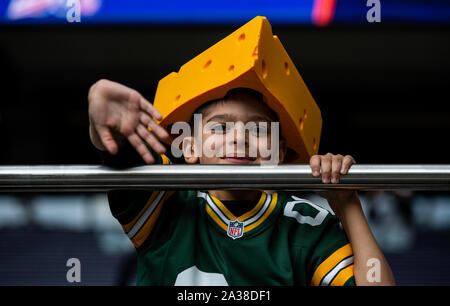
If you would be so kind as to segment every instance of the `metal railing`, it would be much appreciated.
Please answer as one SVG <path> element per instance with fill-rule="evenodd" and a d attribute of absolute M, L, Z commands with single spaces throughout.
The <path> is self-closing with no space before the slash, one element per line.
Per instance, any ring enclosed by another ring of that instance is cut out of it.
<path fill-rule="evenodd" d="M 313 178 L 309 165 L 281 165 L 276 167 L 228 165 L 153 165 L 122 169 L 111 168 L 103 166 L 89 165 L 60 165 L 56 166 L 0 166 L 0 192 L 103 192 L 115 189 L 149 189 L 174 190 L 250 189 L 269 190 L 320 190 L 331 189 L 384 190 L 403 189 L 426 190 L 450 190 L 450 165 L 353 165 L 346 176 L 341 176 L 339 184 L 323 184 L 320 178 Z"/>

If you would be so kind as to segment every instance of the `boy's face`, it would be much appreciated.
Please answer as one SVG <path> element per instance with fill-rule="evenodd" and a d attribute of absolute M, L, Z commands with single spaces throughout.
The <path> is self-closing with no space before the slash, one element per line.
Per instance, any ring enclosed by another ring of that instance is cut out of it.
<path fill-rule="evenodd" d="M 237 93 L 232 95 L 225 100 L 209 105 L 202 113 L 201 127 L 196 130 L 196 137 L 187 137 L 189 141 L 183 143 L 183 150 L 186 162 L 191 164 L 195 163 L 206 164 L 261 164 L 269 161 L 273 157 L 266 152 L 279 152 L 279 156 L 276 160 L 276 164 L 282 162 L 286 151 L 285 142 L 278 137 L 278 129 L 273 129 L 273 122 L 277 120 L 269 109 L 259 100 L 255 97 L 244 93 Z M 278 146 L 278 150 L 273 150 L 274 146 Z M 197 154 L 202 149 L 202 155 Z"/>

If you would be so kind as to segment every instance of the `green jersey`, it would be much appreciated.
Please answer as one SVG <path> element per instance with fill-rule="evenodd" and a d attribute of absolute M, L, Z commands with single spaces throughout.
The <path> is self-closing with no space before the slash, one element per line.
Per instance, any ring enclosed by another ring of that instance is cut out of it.
<path fill-rule="evenodd" d="M 233 215 L 222 202 L 206 191 L 145 191 L 115 190 L 107 193 L 112 214 L 121 224 L 125 232 L 136 248 L 138 264 L 137 285 L 354 285 L 352 248 L 337 218 L 325 209 L 309 201 L 284 192 L 268 193 L 261 191 L 257 204 L 249 211 L 239 216 Z M 157 158 L 160 163 L 169 164 L 169 159 L 163 155 Z"/>

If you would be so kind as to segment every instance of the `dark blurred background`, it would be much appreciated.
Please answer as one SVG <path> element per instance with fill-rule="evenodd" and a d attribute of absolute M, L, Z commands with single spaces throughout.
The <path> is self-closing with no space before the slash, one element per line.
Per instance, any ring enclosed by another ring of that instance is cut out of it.
<path fill-rule="evenodd" d="M 107 1 L 81 1 L 89 14 L 78 23 L 69 23 L 66 18 L 65 1 L 53 1 L 59 8 L 45 8 L 44 1 L 21 1 L 26 7 L 18 5 L 19 1 L 3 1 L 0 5 L 0 138 L 0 165 L 80 164 L 100 164 L 100 157 L 90 143 L 88 134 L 87 95 L 90 85 L 102 78 L 117 81 L 135 89 L 152 101 L 159 80 L 257 15 L 265 15 L 304 79 L 322 112 L 323 126 L 320 153 L 333 152 L 353 155 L 358 163 L 386 164 L 391 163 L 450 164 L 450 154 L 447 143 L 450 130 L 450 105 L 448 96 L 450 63 L 450 5 L 444 1 L 381 1 L 381 22 L 368 22 L 366 13 L 370 8 L 365 1 L 322 1 L 329 6 L 318 7 L 320 1 L 305 1 L 306 6 L 293 9 L 291 1 L 280 1 L 278 10 L 266 1 L 250 1 L 242 11 L 227 11 L 223 7 L 191 13 L 207 1 L 193 1 L 191 11 L 181 5 L 179 15 L 173 14 L 177 6 L 167 7 L 160 3 L 157 10 L 152 11 L 144 1 L 137 1 L 132 5 L 122 1 L 114 2 L 116 7 L 125 8 L 123 16 Z M 0 284 L 67 284 L 65 277 L 65 260 L 78 254 L 88 267 L 83 284 L 104 284 L 133 283 L 133 272 L 128 281 L 120 281 L 124 261 L 129 263 L 133 271 L 133 253 L 108 211 L 105 195 L 65 195 L 59 198 L 52 195 L 0 195 Z M 383 223 L 393 215 L 406 221 L 387 223 L 395 226 L 403 222 L 413 238 L 403 249 L 389 249 L 389 244 L 383 244 L 401 284 L 450 284 L 449 270 L 450 202 L 447 193 L 418 192 L 408 195 L 410 205 L 399 204 L 398 195 L 384 194 L 394 203 L 383 210 L 370 205 L 376 197 L 367 193 L 366 208 L 370 219 L 388 232 L 377 237 L 388 237 L 392 228 Z M 79 216 L 79 223 L 70 228 L 65 220 L 75 216 Z M 91 203 L 98 203 L 97 215 L 89 213 Z M 102 246 L 119 244 L 115 249 Z M 58 214 L 54 212 L 56 207 L 62 207 Z M 92 216 L 87 222 L 83 216 Z"/>
<path fill-rule="evenodd" d="M 450 26 L 397 26 L 387 25 L 359 26 L 301 27 L 273 25 L 273 30 L 279 37 L 303 77 L 322 112 L 324 122 L 320 148 L 321 153 L 336 152 L 352 154 L 359 163 L 450 163 L 446 136 L 450 130 L 448 90 L 450 65 Z M 58 26 L 4 26 L 0 31 L 1 90 L 2 94 L 0 131 L 2 141 L 1 160 L 3 164 L 52 164 L 71 163 L 92 164 L 98 162 L 97 155 L 88 141 L 87 94 L 90 86 L 100 78 L 107 78 L 134 88 L 152 102 L 159 80 L 237 28 L 236 26 L 98 26 Z"/>

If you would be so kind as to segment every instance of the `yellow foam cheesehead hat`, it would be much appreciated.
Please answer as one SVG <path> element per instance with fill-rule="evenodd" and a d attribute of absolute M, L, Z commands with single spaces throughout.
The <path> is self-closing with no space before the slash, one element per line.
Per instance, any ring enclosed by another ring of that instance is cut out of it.
<path fill-rule="evenodd" d="M 285 139 L 289 150 L 284 163 L 308 163 L 311 156 L 317 154 L 320 140 L 322 121 L 320 110 L 299 73 L 277 36 L 272 34 L 271 26 L 266 17 L 257 16 L 237 30 L 183 65 L 178 72 L 173 72 L 159 81 L 155 96 L 154 105 L 164 118 L 158 123 L 165 128 L 176 122 L 189 122 L 194 111 L 206 102 L 225 97 L 228 91 L 235 88 L 249 88 L 260 92 L 263 96 L 264 103 L 277 113 L 280 123 L 281 137 Z"/>

